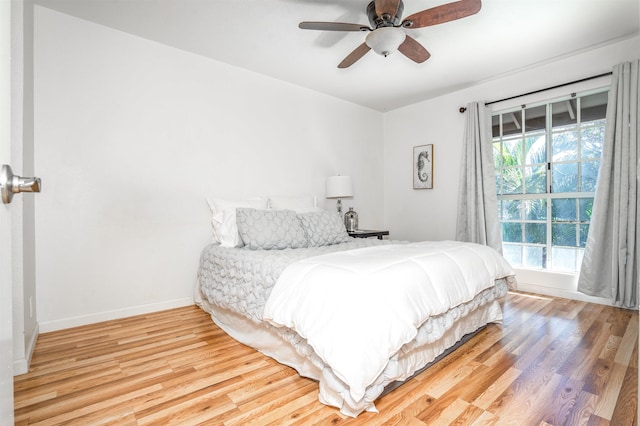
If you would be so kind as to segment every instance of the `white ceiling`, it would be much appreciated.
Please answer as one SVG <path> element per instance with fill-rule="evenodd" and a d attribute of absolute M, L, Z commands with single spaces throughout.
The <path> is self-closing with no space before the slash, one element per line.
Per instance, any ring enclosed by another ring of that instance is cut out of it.
<path fill-rule="evenodd" d="M 431 52 L 431 58 L 423 64 L 416 64 L 397 52 L 386 58 L 370 52 L 348 69 L 338 69 L 337 64 L 363 41 L 366 34 L 358 32 L 345 33 L 302 30 L 297 26 L 300 21 L 329 21 L 369 24 L 365 12 L 369 0 L 35 0 L 37 4 L 84 19 L 330 95 L 381 111 L 387 111 L 427 99 L 544 62 L 639 34 L 639 0 L 484 0 L 480 12 L 470 17 L 436 26 L 407 31 Z M 448 2 L 444 0 L 405 0 L 404 16 Z"/>

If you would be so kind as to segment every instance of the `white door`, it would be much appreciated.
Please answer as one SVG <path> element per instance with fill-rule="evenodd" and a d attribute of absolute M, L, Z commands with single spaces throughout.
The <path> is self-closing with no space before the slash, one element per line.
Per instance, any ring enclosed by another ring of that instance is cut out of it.
<path fill-rule="evenodd" d="M 13 331 L 12 320 L 11 231 L 11 204 L 4 204 L 0 203 L 0 425 L 13 425 L 14 421 L 13 404 Z M 10 57 L 11 35 L 11 1 L 0 1 L 0 164 L 10 164 L 10 113 L 11 109 L 10 94 L 11 81 L 10 74 L 11 66 Z"/>

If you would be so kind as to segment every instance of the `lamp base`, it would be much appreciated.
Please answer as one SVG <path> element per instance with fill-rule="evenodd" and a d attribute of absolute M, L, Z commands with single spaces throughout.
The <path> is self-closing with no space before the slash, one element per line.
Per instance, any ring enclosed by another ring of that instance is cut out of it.
<path fill-rule="evenodd" d="M 338 198 L 337 201 L 337 211 L 340 216 L 341 218 L 342 216 L 342 203 L 340 198 Z"/>

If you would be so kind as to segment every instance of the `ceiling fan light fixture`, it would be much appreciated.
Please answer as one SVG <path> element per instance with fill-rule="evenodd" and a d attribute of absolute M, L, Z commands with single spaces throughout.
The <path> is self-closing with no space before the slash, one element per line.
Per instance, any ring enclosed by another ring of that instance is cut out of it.
<path fill-rule="evenodd" d="M 401 28 L 395 27 L 381 27 L 369 33 L 364 42 L 375 52 L 385 57 L 397 50 L 399 46 L 403 43 L 406 37 L 406 33 Z"/>

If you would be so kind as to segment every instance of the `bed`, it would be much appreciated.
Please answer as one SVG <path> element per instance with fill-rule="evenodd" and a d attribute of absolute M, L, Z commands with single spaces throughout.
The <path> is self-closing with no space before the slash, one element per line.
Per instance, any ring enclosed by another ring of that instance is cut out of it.
<path fill-rule="evenodd" d="M 197 304 L 210 314 L 214 322 L 232 337 L 293 368 L 301 375 L 319 381 L 319 402 L 339 408 L 342 414 L 354 417 L 364 411 L 376 411 L 375 401 L 388 386 L 406 380 L 469 334 L 491 323 L 499 323 L 502 319 L 501 300 L 515 281 L 513 269 L 495 250 L 481 245 L 451 241 L 410 243 L 397 241 L 349 238 L 336 212 L 277 209 L 266 210 L 254 205 L 248 207 L 235 207 L 217 217 L 235 223 L 227 228 L 238 234 L 233 243 L 218 240 L 202 250 L 195 296 Z"/>

